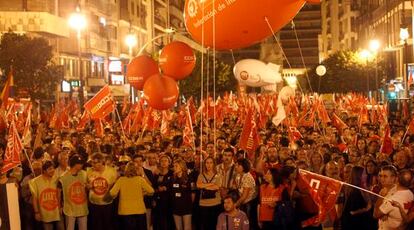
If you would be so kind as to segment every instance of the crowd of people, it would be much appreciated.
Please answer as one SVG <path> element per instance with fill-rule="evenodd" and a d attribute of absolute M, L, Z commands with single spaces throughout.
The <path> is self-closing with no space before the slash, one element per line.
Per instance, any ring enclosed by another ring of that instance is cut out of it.
<path fill-rule="evenodd" d="M 269 119 L 265 127 L 259 130 L 260 144 L 255 152 L 248 152 L 240 148 L 240 137 L 243 127 L 236 116 L 225 116 L 222 124 L 214 129 L 212 125 L 201 128 L 199 123 L 194 124 L 194 147 L 183 144 L 183 131 L 171 124 L 169 136 L 162 136 L 158 130 L 144 132 L 128 138 L 124 137 L 120 126 L 115 123 L 105 128 L 103 137 L 95 136 L 94 126 L 90 125 L 85 131 L 79 132 L 73 129 L 53 130 L 43 123 L 32 125 L 42 137 L 42 145 L 33 149 L 29 147 L 25 149 L 30 159 L 23 157 L 21 166 L 0 175 L 0 184 L 15 183 L 19 186 L 20 203 L 20 216 L 22 229 L 80 229 L 149 229 L 160 230 L 175 229 L 179 230 L 198 229 L 204 230 L 253 229 L 385 229 L 414 229 L 414 199 L 413 192 L 414 136 L 404 135 L 409 120 L 403 120 L 400 112 L 390 112 L 388 116 L 393 144 L 392 153 L 381 153 L 383 131 L 380 124 L 372 122 L 358 125 L 358 117 L 343 112 L 340 116 L 347 126 L 340 130 L 331 123 L 309 127 L 297 127 L 303 137 L 292 141 L 284 125 L 275 126 Z M 308 219 L 318 215 L 319 208 L 308 190 L 302 185 L 298 175 L 300 169 L 319 174 L 354 186 L 343 186 L 333 209 L 328 212 L 325 219 L 306 225 Z M 0 152 L 3 158 L 6 147 L 6 134 Z M 371 191 L 379 196 L 373 195 L 359 188 Z"/>

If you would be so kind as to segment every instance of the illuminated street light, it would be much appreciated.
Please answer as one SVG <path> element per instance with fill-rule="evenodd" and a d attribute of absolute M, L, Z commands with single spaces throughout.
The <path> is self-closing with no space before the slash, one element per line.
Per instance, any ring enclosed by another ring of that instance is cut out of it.
<path fill-rule="evenodd" d="M 81 15 L 80 9 L 78 6 L 76 9 L 76 12 L 72 13 L 70 17 L 69 18 L 68 22 L 70 27 L 78 31 L 78 33 L 86 28 L 87 24 L 87 22 L 86 18 L 82 13 Z"/>
<path fill-rule="evenodd" d="M 400 30 L 400 38 L 404 45 L 403 49 L 404 53 L 404 58 L 403 67 L 404 71 L 403 80 L 405 88 L 404 93 L 404 98 L 408 98 L 409 94 L 408 75 L 408 56 L 407 49 L 408 51 L 407 45 L 407 41 L 409 37 L 409 33 L 408 28 L 401 27 Z"/>
<path fill-rule="evenodd" d="M 129 54 L 131 58 L 132 56 L 132 48 L 136 46 L 138 41 L 136 35 L 134 34 L 128 34 L 125 39 L 125 42 L 129 49 Z"/>
<path fill-rule="evenodd" d="M 367 50 L 365 49 L 359 52 L 359 56 L 361 60 L 367 61 L 368 59 L 371 55 L 371 53 Z"/>
<path fill-rule="evenodd" d="M 75 12 L 71 14 L 68 20 L 68 23 L 71 28 L 77 31 L 78 54 L 78 62 L 79 60 L 78 69 L 80 83 L 78 95 L 79 97 L 79 102 L 81 106 L 81 108 L 83 108 L 84 102 L 84 82 L 83 75 L 81 69 L 82 58 L 81 55 L 81 31 L 85 29 L 87 26 L 87 21 L 85 16 L 81 13 L 80 8 L 78 5 Z"/>
<path fill-rule="evenodd" d="M 408 28 L 400 28 L 400 39 L 405 42 L 406 42 L 406 41 L 409 37 L 409 33 Z"/>
<path fill-rule="evenodd" d="M 374 52 L 374 53 L 378 52 L 378 51 L 380 48 L 380 44 L 379 40 L 375 39 L 374 39 L 370 41 L 369 46 L 370 51 Z"/>

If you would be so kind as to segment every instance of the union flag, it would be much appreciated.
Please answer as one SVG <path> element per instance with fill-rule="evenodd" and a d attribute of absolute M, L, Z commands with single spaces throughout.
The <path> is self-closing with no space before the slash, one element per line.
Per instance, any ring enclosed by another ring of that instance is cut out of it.
<path fill-rule="evenodd" d="M 105 85 L 96 95 L 87 102 L 85 103 L 84 107 L 90 114 L 91 119 L 101 119 L 105 117 L 115 109 L 115 104 L 112 98 L 111 91 L 108 85 Z"/>
<path fill-rule="evenodd" d="M 17 130 L 14 121 L 12 121 L 9 128 L 8 133 L 8 137 L 7 146 L 4 157 L 4 161 L 3 162 L 4 164 L 1 170 L 2 173 L 5 173 L 21 164 L 20 155 L 23 149 L 23 145 L 20 138 Z"/>
<path fill-rule="evenodd" d="M 335 204 L 343 183 L 337 180 L 304 170 L 300 169 L 299 172 L 299 182 L 307 188 L 310 193 L 311 197 L 316 204 L 319 208 L 318 214 L 311 218 L 302 222 L 303 227 L 319 224 L 325 221 L 326 217 L 335 211 Z"/>
<path fill-rule="evenodd" d="M 248 109 L 247 117 L 246 115 L 244 126 L 241 135 L 239 143 L 239 147 L 244 150 L 250 153 L 256 150 L 260 143 L 260 139 L 258 133 L 253 108 Z"/>

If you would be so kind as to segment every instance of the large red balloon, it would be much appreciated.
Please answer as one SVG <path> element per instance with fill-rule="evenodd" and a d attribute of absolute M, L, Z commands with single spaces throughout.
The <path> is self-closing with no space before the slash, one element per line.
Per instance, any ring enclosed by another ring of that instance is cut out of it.
<path fill-rule="evenodd" d="M 177 100 L 179 95 L 179 91 L 177 83 L 173 78 L 167 76 L 163 76 L 159 74 L 157 74 L 150 77 L 146 82 L 144 86 L 144 97 L 150 106 L 155 109 L 160 110 L 165 110 L 170 108 L 174 106 Z"/>
<path fill-rule="evenodd" d="M 184 43 L 178 41 L 174 41 L 165 46 L 162 50 L 160 55 L 159 62 L 160 67 L 164 74 L 172 77 L 177 80 L 185 79 L 189 75 L 190 75 L 194 68 L 196 63 L 196 59 L 193 51 L 191 47 Z"/>
<path fill-rule="evenodd" d="M 193 38 L 198 42 L 208 47 L 215 48 L 216 50 L 233 49 L 247 47 L 264 39 L 272 34 L 265 19 L 266 16 L 273 31 L 276 32 L 292 20 L 306 2 L 317 3 L 321 0 L 206 0 L 202 1 L 198 0 L 186 0 L 184 15 L 187 29 Z M 215 36 L 215 47 L 213 41 Z"/>
<path fill-rule="evenodd" d="M 159 72 L 157 63 L 150 57 L 146 55 L 143 55 L 136 57 L 129 63 L 127 67 L 127 71 L 126 75 L 129 82 L 134 88 L 138 90 L 142 90 L 145 83 L 148 78 L 153 75 L 158 73 Z"/>

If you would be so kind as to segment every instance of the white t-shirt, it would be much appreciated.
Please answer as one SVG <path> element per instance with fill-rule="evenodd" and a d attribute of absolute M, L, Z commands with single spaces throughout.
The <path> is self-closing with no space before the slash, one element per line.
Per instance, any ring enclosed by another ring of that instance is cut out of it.
<path fill-rule="evenodd" d="M 379 207 L 380 211 L 388 216 L 385 221 L 379 218 L 379 230 L 392 230 L 398 228 L 402 224 L 403 220 L 400 211 L 398 207 L 394 207 L 388 200 L 384 200 L 381 206 Z M 403 190 L 397 191 L 396 187 L 395 187 L 389 191 L 386 197 L 391 200 L 396 201 L 401 204 L 404 208 L 406 214 L 409 210 L 410 206 L 414 199 L 413 193 L 409 190 Z"/>

